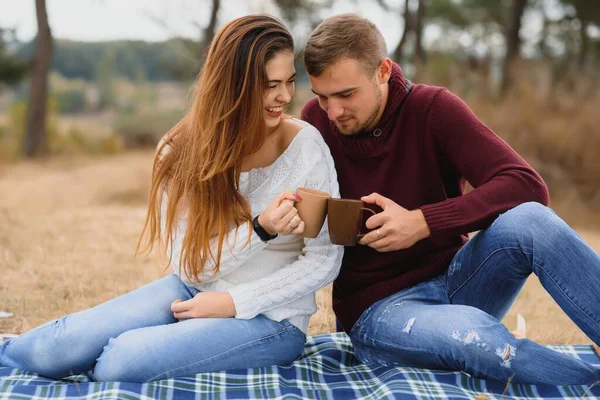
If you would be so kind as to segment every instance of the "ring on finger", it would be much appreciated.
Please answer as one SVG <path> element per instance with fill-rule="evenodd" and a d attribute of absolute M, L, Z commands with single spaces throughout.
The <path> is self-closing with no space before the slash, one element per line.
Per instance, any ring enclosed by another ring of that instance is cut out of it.
<path fill-rule="evenodd" d="M 380 229 L 378 229 L 377 228 L 376 233 L 379 239 L 382 239 L 382 236 L 380 232 Z"/>

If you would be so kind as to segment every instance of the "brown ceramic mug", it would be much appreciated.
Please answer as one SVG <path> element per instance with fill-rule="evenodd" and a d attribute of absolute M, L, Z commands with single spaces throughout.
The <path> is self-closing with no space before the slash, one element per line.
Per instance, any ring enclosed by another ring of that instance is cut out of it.
<path fill-rule="evenodd" d="M 336 198 L 330 198 L 328 202 L 327 212 L 328 216 L 328 227 L 331 242 L 338 245 L 349 246 L 355 246 L 357 243 L 366 233 L 361 233 L 361 227 L 363 224 L 363 211 L 367 211 L 375 215 L 375 211 L 369 208 L 365 207 L 363 202 L 359 200 Z"/>
<path fill-rule="evenodd" d="M 296 192 L 299 196 L 300 200 L 296 202 L 294 206 L 298 211 L 298 215 L 305 224 L 304 230 L 301 236 L 308 238 L 316 238 L 321 230 L 327 214 L 327 201 L 332 197 L 329 193 L 310 188 L 301 187 L 296 190 Z"/>

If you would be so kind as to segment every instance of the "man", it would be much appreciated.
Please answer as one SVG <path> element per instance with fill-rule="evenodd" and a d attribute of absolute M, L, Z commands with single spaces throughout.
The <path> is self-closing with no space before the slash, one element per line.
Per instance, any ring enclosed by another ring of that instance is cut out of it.
<path fill-rule="evenodd" d="M 381 212 L 366 221 L 371 230 L 356 247 L 346 247 L 340 274 L 334 284 L 334 311 L 344 330 L 348 332 L 361 362 L 464 371 L 475 377 L 525 383 L 570 384 L 592 384 L 600 380 L 600 368 L 546 348 L 527 339 L 517 339 L 500 323 L 529 275 L 535 273 L 547 291 L 582 330 L 595 342 L 600 344 L 600 257 L 548 208 L 548 191 L 541 177 L 501 139 L 485 126 L 456 95 L 443 88 L 414 84 L 403 77 L 400 67 L 389 60 L 383 36 L 371 22 L 354 14 L 344 14 L 327 19 L 313 31 L 305 49 L 305 63 L 315 97 L 305 105 L 301 116 L 321 131 L 335 160 L 342 197 L 360 199 L 381 208 Z M 475 188 L 465 195 L 465 180 Z M 467 233 L 482 230 L 467 242 Z"/>

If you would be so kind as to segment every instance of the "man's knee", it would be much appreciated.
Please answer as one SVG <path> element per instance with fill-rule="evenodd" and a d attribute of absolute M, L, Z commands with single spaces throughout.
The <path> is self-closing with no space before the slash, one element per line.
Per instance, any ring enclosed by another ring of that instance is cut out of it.
<path fill-rule="evenodd" d="M 501 231 L 505 235 L 517 235 L 519 238 L 524 236 L 528 237 L 540 235 L 544 235 L 547 237 L 558 231 L 566 226 L 554 212 L 549 208 L 537 202 L 528 202 L 517 206 L 510 210 L 500 215 L 492 225 L 493 229 Z"/>

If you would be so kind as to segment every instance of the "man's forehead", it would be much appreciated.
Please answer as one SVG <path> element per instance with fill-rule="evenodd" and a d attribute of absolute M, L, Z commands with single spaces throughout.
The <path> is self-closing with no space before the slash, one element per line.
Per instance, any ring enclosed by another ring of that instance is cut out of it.
<path fill-rule="evenodd" d="M 345 57 L 338 60 L 326 68 L 321 76 L 330 79 L 343 79 L 349 77 L 356 77 L 356 75 L 363 75 L 364 73 L 358 61 L 350 58 Z"/>
<path fill-rule="evenodd" d="M 309 76 L 313 90 L 321 94 L 330 94 L 336 92 L 344 91 L 352 88 L 360 86 L 368 80 L 360 66 L 355 60 L 347 59 L 335 63 L 324 70 L 322 74 L 317 77 L 313 76 Z M 328 92 L 326 93 L 322 93 L 319 91 Z"/>

